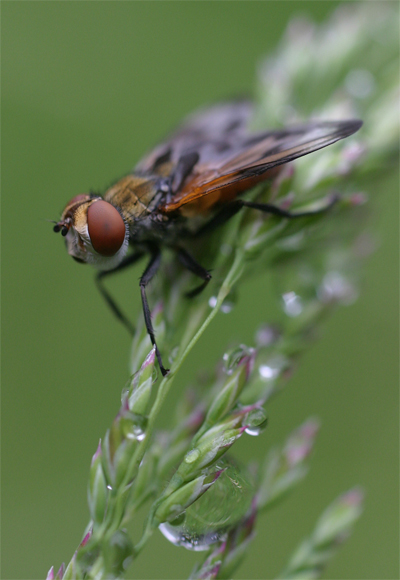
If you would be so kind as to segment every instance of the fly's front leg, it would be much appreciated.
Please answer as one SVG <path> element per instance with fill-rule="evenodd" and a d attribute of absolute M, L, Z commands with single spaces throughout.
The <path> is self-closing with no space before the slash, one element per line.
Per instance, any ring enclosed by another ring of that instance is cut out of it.
<path fill-rule="evenodd" d="M 133 335 L 135 331 L 134 327 L 127 317 L 123 313 L 119 307 L 103 285 L 103 279 L 117 272 L 121 271 L 135 263 L 144 256 L 144 252 L 137 252 L 128 256 L 113 270 L 101 271 L 96 275 L 96 284 L 101 294 L 113 313 L 117 318 L 127 329 L 130 334 Z"/>
<path fill-rule="evenodd" d="M 151 313 L 148 304 L 145 288 L 154 276 L 159 268 L 161 260 L 161 254 L 159 248 L 152 248 L 151 252 L 152 254 L 151 258 L 140 280 L 140 288 L 145 322 L 146 328 L 151 340 L 151 342 L 155 348 L 155 351 L 162 375 L 165 376 L 170 371 L 163 366 L 160 352 L 156 343 L 154 331 L 151 319 Z"/>

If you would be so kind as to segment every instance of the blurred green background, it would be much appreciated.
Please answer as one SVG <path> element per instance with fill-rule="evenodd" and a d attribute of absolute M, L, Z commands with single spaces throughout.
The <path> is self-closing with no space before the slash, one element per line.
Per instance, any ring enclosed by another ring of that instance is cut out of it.
<path fill-rule="evenodd" d="M 230 95 L 253 91 L 256 63 L 275 46 L 291 17 L 303 12 L 322 22 L 336 7 L 336 2 L 2 2 L 2 150 L 3 312 L 2 467 L 2 578 L 44 578 L 49 567 L 70 559 L 87 524 L 86 487 L 90 458 L 118 409 L 121 389 L 128 377 L 129 340 L 125 331 L 111 316 L 94 286 L 92 271 L 73 262 L 47 219 L 57 219 L 67 200 L 84 191 L 103 188 L 122 175 L 185 114 L 199 106 Z M 326 572 L 325 578 L 398 579 L 398 177 L 393 174 L 371 195 L 379 248 L 366 265 L 363 293 L 356 305 L 339 310 L 325 327 L 322 339 L 311 349 L 282 395 L 269 407 L 270 423 L 263 437 L 241 440 L 236 448 L 238 457 L 263 457 L 269 444 L 280 441 L 309 415 L 319 415 L 323 426 L 308 479 L 286 502 L 258 523 L 258 535 L 237 578 L 271 578 L 278 573 L 299 541 L 310 531 L 320 512 L 339 494 L 357 483 L 366 489 L 366 511 L 351 540 L 343 547 Z M 267 274 L 242 284 L 239 303 L 230 315 L 220 315 L 192 353 L 166 406 L 164 420 L 168 420 L 183 384 L 189 382 L 201 365 L 214 363 L 233 339 L 251 343 L 258 323 L 274 319 L 273 307 L 266 292 Z M 199 555 L 171 546 L 158 532 L 132 568 L 131 578 L 186 578 Z M 109 286 L 132 313 L 139 313 L 138 268 L 111 281 Z"/>

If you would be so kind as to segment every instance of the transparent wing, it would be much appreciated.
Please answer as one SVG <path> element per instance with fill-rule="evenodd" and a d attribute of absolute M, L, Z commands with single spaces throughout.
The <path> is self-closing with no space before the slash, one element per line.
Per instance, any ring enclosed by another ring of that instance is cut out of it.
<path fill-rule="evenodd" d="M 269 171 L 274 168 L 327 146 L 356 132 L 361 126 L 363 122 L 356 120 L 345 120 L 347 121 L 318 122 L 276 131 L 248 135 L 235 144 L 235 150 L 227 151 L 223 157 L 211 159 L 203 162 L 201 158 L 179 190 L 161 209 L 165 212 L 175 211 L 182 206 L 218 190 L 226 192 L 232 190 L 232 196 L 239 192 L 251 187 L 256 183 L 267 178 Z"/>
<path fill-rule="evenodd" d="M 227 158 L 240 151 L 240 144 L 250 135 L 247 128 L 253 112 L 253 103 L 246 99 L 236 99 L 236 100 L 217 104 L 197 111 L 186 118 L 180 127 L 175 131 L 162 143 L 154 149 L 139 162 L 135 169 L 135 173 L 144 174 L 154 173 L 160 165 L 168 163 L 173 167 L 177 164 L 181 156 L 193 152 L 199 153 L 199 163 L 217 162 Z"/>

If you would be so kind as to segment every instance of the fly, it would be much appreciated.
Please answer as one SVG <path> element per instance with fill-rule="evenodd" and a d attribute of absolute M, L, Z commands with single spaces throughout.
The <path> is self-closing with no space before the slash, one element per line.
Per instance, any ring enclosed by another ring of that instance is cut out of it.
<path fill-rule="evenodd" d="M 316 122 L 279 130 L 250 133 L 247 128 L 253 109 L 252 103 L 244 99 L 215 105 L 191 115 L 172 136 L 149 153 L 136 167 L 132 173 L 124 177 L 107 190 L 103 196 L 95 194 L 82 194 L 75 197 L 68 203 L 54 229 L 65 237 L 68 252 L 76 261 L 94 265 L 98 270 L 96 281 L 99 290 L 117 318 L 133 333 L 133 327 L 103 285 L 104 278 L 133 264 L 148 254 L 148 262 L 139 282 L 146 328 L 154 348 L 163 377 L 169 372 L 164 366 L 155 338 L 145 289 L 160 267 L 162 247 L 168 246 L 175 251 L 182 266 L 202 280 L 201 284 L 187 295 L 194 296 L 204 290 L 212 275 L 185 249 L 185 240 L 201 237 L 228 220 L 245 206 L 286 218 L 305 217 L 319 212 L 291 212 L 274 205 L 247 201 L 237 196 L 256 185 L 276 175 L 282 165 L 327 146 L 356 132 L 363 123 L 358 120 Z M 204 218 L 204 224 L 197 226 L 198 217 Z"/>

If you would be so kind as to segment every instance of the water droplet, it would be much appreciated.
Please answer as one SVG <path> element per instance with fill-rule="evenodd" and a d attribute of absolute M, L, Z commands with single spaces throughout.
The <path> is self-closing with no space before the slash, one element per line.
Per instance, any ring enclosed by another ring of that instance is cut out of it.
<path fill-rule="evenodd" d="M 265 410 L 261 407 L 253 410 L 248 414 L 246 420 L 247 426 L 245 431 L 248 435 L 255 436 L 259 435 L 266 429 L 268 421 L 267 416 Z"/>
<path fill-rule="evenodd" d="M 221 312 L 226 314 L 231 312 L 234 306 L 234 303 L 227 300 L 223 302 L 223 303 L 221 306 Z"/>
<path fill-rule="evenodd" d="M 132 439 L 135 439 L 140 442 L 141 441 L 145 438 L 145 432 L 140 429 L 141 428 L 135 427 L 137 428 L 134 428 Z"/>
<path fill-rule="evenodd" d="M 196 461 L 200 455 L 200 451 L 196 448 L 191 450 L 186 454 L 185 458 L 185 462 L 190 464 Z"/>
<path fill-rule="evenodd" d="M 217 469 L 225 470 L 213 485 L 177 519 L 172 522 L 161 524 L 159 529 L 170 542 L 190 550 L 199 551 L 207 550 L 212 545 L 224 539 L 230 529 L 234 527 L 245 515 L 251 506 L 255 488 L 254 482 L 247 469 L 226 455 L 222 460 L 218 461 Z"/>
<path fill-rule="evenodd" d="M 284 310 L 287 315 L 291 317 L 296 317 L 300 315 L 303 309 L 301 298 L 293 291 L 282 294 L 282 298 L 284 303 Z"/>
<path fill-rule="evenodd" d="M 354 285 L 342 274 L 336 271 L 330 271 L 324 277 L 322 283 L 317 292 L 318 298 L 324 303 L 337 300 L 346 305 L 349 305 L 355 302 L 358 297 L 358 292 Z"/>
<path fill-rule="evenodd" d="M 185 512 L 181 514 L 176 518 L 170 522 L 169 521 L 170 525 L 175 526 L 180 526 L 185 521 L 186 517 L 186 513 Z"/>
<path fill-rule="evenodd" d="M 271 367 L 267 365 L 261 365 L 259 368 L 259 373 L 262 378 L 267 380 L 271 380 L 279 375 L 279 370 Z"/>
<path fill-rule="evenodd" d="M 111 485 L 107 484 L 109 485 L 106 486 L 108 490 L 112 491 L 112 489 L 113 489 Z"/>
<path fill-rule="evenodd" d="M 220 308 L 220 311 L 225 314 L 230 313 L 235 305 L 235 300 L 236 302 L 235 296 L 233 292 L 232 291 L 229 295 L 229 299 L 225 299 Z M 216 296 L 211 296 L 208 302 L 208 303 L 211 308 L 215 308 L 217 304 L 218 301 Z"/>
<path fill-rule="evenodd" d="M 263 364 L 259 365 L 259 374 L 262 379 L 266 382 L 271 381 L 275 379 L 289 366 L 289 362 L 284 356 L 280 355 L 275 356 L 270 358 Z"/>
<path fill-rule="evenodd" d="M 212 308 L 216 308 L 215 307 L 217 303 L 217 297 L 213 296 L 211 298 L 210 296 L 209 303 L 208 301 L 210 307 Z"/>
<path fill-rule="evenodd" d="M 257 436 L 264 432 L 266 428 L 267 425 L 267 421 L 266 421 L 264 426 L 247 427 L 245 430 L 245 433 L 251 436 Z"/>
<path fill-rule="evenodd" d="M 236 368 L 239 362 L 245 357 L 251 356 L 254 352 L 254 349 L 248 347 L 244 345 L 239 345 L 239 346 L 226 353 L 223 355 L 224 365 L 224 369 L 226 374 L 230 375 Z"/>
<path fill-rule="evenodd" d="M 142 441 L 145 437 L 145 432 L 147 425 L 147 420 L 144 416 L 132 413 L 128 413 L 123 420 L 123 430 L 124 434 L 127 439 L 132 440 Z"/>

